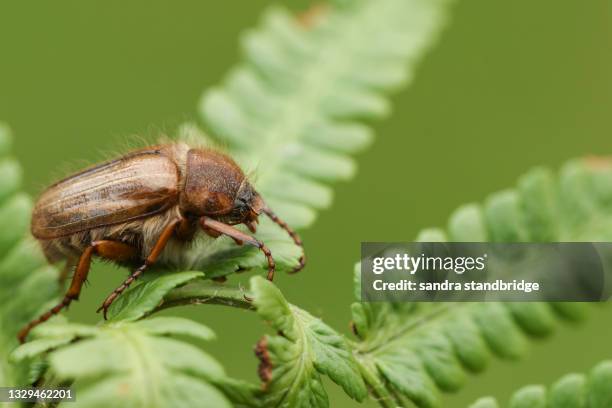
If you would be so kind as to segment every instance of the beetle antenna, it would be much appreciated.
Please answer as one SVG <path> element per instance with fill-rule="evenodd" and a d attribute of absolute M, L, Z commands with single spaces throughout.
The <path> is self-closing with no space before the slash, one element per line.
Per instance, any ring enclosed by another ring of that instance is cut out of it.
<path fill-rule="evenodd" d="M 262 210 L 270 219 L 288 233 L 293 240 L 296 245 L 300 247 L 302 251 L 302 255 L 299 259 L 299 265 L 289 273 L 296 273 L 300 271 L 305 267 L 306 259 L 301 238 L 299 236 L 287 223 L 279 218 L 270 208 L 266 206 Z"/>

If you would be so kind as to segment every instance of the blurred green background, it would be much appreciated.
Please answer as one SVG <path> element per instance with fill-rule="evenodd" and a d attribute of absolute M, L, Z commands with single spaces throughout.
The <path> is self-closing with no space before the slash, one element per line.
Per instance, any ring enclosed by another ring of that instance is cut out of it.
<path fill-rule="evenodd" d="M 557 167 L 570 158 L 587 154 L 608 154 L 612 149 L 612 8 L 609 0 L 559 2 L 551 0 L 530 1 L 464 0 L 454 6 L 451 22 L 438 44 L 419 67 L 413 86 L 394 96 L 394 115 L 376 126 L 377 138 L 373 148 L 358 156 L 359 174 L 354 181 L 337 186 L 334 207 L 322 213 L 314 227 L 303 233 L 310 262 L 305 273 L 276 279 L 289 299 L 320 316 L 337 329 L 348 329 L 353 263 L 358 259 L 361 240 L 411 240 L 422 227 L 444 225 L 450 212 L 460 204 L 482 199 L 491 192 L 513 186 L 518 176 L 536 164 Z M 25 166 L 28 191 L 33 194 L 66 171 L 122 150 L 134 133 L 153 139 L 160 133 L 173 133 L 177 124 L 194 117 L 201 91 L 218 82 L 239 57 L 238 40 L 243 29 L 253 26 L 269 1 L 67 1 L 3 0 L 0 4 L 0 119 L 10 123 L 16 135 L 16 153 Z M 446 407 L 462 407 L 480 395 L 493 394 L 505 398 L 514 389 L 526 383 L 548 383 L 571 370 L 586 370 L 600 360 L 612 356 L 611 309 L 599 309 L 584 326 L 561 328 L 553 338 L 536 343 L 523 363 L 494 362 L 486 375 L 473 379 L 461 393 L 446 397 Z M 216 330 L 220 340 L 204 346 L 222 361 L 232 375 L 255 380 L 256 361 L 251 348 L 266 327 L 251 313 L 212 306 L 183 309 L 179 312 L 208 324 Z M 91 283 L 69 313 L 72 318 L 92 323 L 98 320 L 95 310 L 106 294 L 123 279 L 125 272 L 98 263 L 90 276 Z M 356 406 L 334 386 L 329 385 L 332 407 Z M 308 1 L 291 2 L 292 8 L 301 9 Z"/>

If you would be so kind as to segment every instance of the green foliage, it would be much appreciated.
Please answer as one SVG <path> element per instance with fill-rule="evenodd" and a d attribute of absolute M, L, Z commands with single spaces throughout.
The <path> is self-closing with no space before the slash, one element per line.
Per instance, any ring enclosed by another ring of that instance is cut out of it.
<path fill-rule="evenodd" d="M 190 272 L 168 273 L 160 274 L 156 278 L 134 285 L 130 288 L 111 305 L 108 312 L 108 316 L 110 320 L 122 321 L 132 321 L 140 319 L 156 307 L 162 300 L 165 295 L 171 290 L 196 278 L 203 277 L 203 272 Z"/>
<path fill-rule="evenodd" d="M 16 349 L 12 355 L 13 361 L 19 362 L 38 357 L 46 353 L 45 359 L 50 368 L 43 381 L 62 384 L 74 382 L 78 395 L 77 407 L 105 407 L 109 406 L 150 407 L 194 406 L 203 399 L 218 407 L 230 407 L 224 392 L 235 398 L 253 391 L 249 386 L 227 378 L 221 366 L 211 357 L 195 346 L 176 337 L 210 341 L 216 337 L 209 328 L 193 321 L 176 317 L 154 317 L 142 320 L 137 320 L 148 315 L 163 302 L 164 296 L 173 289 L 201 276 L 201 272 L 166 273 L 161 277 L 138 282 L 128 289 L 117 302 L 113 304 L 112 319 L 98 326 L 91 326 L 69 323 L 59 316 L 33 330 L 32 335 L 34 339 Z"/>
<path fill-rule="evenodd" d="M 270 282 L 255 276 L 251 281 L 252 292 L 257 313 L 274 328 L 278 335 L 264 337 L 258 345 L 257 352 L 261 360 L 260 373 L 265 383 L 264 405 L 279 407 L 325 407 L 329 405 L 326 392 L 323 388 L 321 374 L 327 375 L 344 389 L 347 394 L 358 401 L 362 401 L 368 394 L 352 354 L 344 338 L 320 320 L 286 301 L 279 289 Z"/>
<path fill-rule="evenodd" d="M 369 304 L 353 304 L 353 310 L 356 330 L 361 340 L 355 346 L 357 360 L 363 368 L 365 379 L 382 406 L 403 406 L 402 397 L 407 398 L 420 407 L 440 407 L 439 390 L 450 392 L 460 389 L 466 381 L 466 372 L 480 372 L 485 369 L 492 355 L 509 359 L 521 358 L 526 346 L 526 328 L 513 312 L 513 305 L 496 303 L 428 305 L 383 303 L 375 305 Z M 548 323 L 558 317 L 567 318 L 565 314 L 560 314 L 549 304 L 521 304 L 521 314 L 531 320 L 531 324 L 547 334 L 554 329 Z"/>
<path fill-rule="evenodd" d="M 582 304 L 505 303 L 413 304 L 379 303 L 355 303 L 352 307 L 354 326 L 360 340 L 355 346 L 357 360 L 363 368 L 367 384 L 384 407 L 402 405 L 402 398 L 407 398 L 419 407 L 439 407 L 438 390 L 450 392 L 460 389 L 466 380 L 466 372 L 479 372 L 485 369 L 491 355 L 512 359 L 519 358 L 523 353 L 528 337 L 546 336 L 554 331 L 557 319 L 578 320 L 584 316 L 586 306 Z M 612 236 L 612 208 L 610 198 L 612 194 L 612 161 L 592 160 L 574 160 L 565 166 L 558 177 L 546 169 L 535 169 L 520 179 L 517 188 L 492 195 L 482 204 L 472 204 L 461 207 L 451 216 L 447 230 L 433 229 L 424 231 L 418 236 L 421 241 L 445 240 L 464 242 L 582 241 L 609 241 Z"/>
<path fill-rule="evenodd" d="M 34 357 L 44 352 L 49 352 L 46 358 L 51 371 L 46 374 L 53 377 L 59 383 L 74 381 L 78 396 L 76 407 L 161 407 L 198 406 L 200 401 L 207 401 L 214 407 L 230 407 L 229 403 L 224 396 L 212 383 L 222 381 L 225 376 L 223 369 L 213 358 L 194 346 L 170 336 L 187 336 L 208 341 L 215 336 L 207 327 L 193 321 L 175 317 L 158 317 L 138 322 L 114 322 L 100 326 L 86 326 L 55 320 L 39 327 L 33 332 L 34 340 L 17 349 L 13 355 L 14 360 Z"/>
<path fill-rule="evenodd" d="M 578 374 L 570 374 L 565 376 L 549 388 L 542 386 L 530 386 L 523 388 L 515 393 L 510 400 L 507 406 L 513 408 L 603 408 L 612 406 L 612 361 L 605 361 L 596 366 L 588 375 Z M 480 399 L 469 407 L 473 408 L 499 408 L 500 406 L 495 398 L 489 397 Z"/>
<path fill-rule="evenodd" d="M 32 204 L 30 198 L 19 191 L 22 179 L 21 167 L 10 157 L 11 135 L 7 126 L 0 124 L 0 200 L 0 223 L 2 230 L 0 237 L 0 322 L 0 356 L 7 356 L 17 344 L 16 335 L 19 329 L 45 309 L 49 308 L 54 302 L 58 293 L 57 270 L 49 266 L 36 243 L 29 236 L 29 223 Z M 20 385 L 26 382 L 34 375 L 32 371 L 36 365 L 32 359 L 18 365 L 11 364 L 6 358 L 0 358 L 0 384 L 4 386 Z"/>

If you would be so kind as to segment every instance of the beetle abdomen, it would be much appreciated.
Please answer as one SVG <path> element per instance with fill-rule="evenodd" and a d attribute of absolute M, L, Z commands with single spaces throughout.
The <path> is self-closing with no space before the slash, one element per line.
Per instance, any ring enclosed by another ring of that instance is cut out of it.
<path fill-rule="evenodd" d="M 180 177 L 177 165 L 171 158 L 163 154 L 160 149 L 152 149 L 135 153 L 111 162 L 106 163 L 70 177 L 52 186 L 41 195 L 34 209 L 32 220 L 32 234 L 39 239 L 54 239 L 94 228 L 121 223 L 146 217 L 159 213 L 175 205 L 178 200 L 179 184 Z"/>

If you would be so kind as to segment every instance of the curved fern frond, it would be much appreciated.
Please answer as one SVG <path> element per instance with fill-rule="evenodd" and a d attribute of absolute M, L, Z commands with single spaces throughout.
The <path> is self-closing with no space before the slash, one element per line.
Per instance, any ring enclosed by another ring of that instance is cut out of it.
<path fill-rule="evenodd" d="M 413 75 L 415 65 L 436 37 L 445 18 L 444 10 L 449 0 L 383 0 L 375 2 L 355 0 L 317 8 L 306 22 L 279 8 L 270 9 L 265 15 L 260 27 L 247 33 L 243 38 L 244 62 L 232 70 L 223 85 L 206 92 L 201 103 L 202 120 L 246 168 L 257 170 L 256 186 L 273 208 L 293 226 L 301 228 L 311 225 L 317 210 L 330 205 L 332 193 L 326 183 L 351 177 L 355 171 L 355 164 L 349 155 L 364 148 L 372 139 L 372 130 L 357 119 L 384 116 L 390 111 L 390 105 L 384 94 L 409 82 Z"/>
<path fill-rule="evenodd" d="M 462 387 L 466 379 L 466 372 L 481 372 L 486 366 L 491 354 L 512 359 L 520 357 L 525 349 L 527 336 L 545 336 L 554 331 L 558 319 L 578 320 L 586 314 L 585 305 L 576 303 L 484 303 L 430 304 L 356 303 L 352 306 L 354 329 L 360 341 L 355 344 L 355 354 L 369 387 L 382 406 L 403 406 L 403 399 L 407 398 L 420 407 L 439 407 L 438 391 L 455 391 Z M 422 241 L 495 242 L 557 241 L 609 241 L 612 237 L 612 161 L 605 159 L 585 159 L 570 162 L 563 168 L 558 177 L 546 169 L 535 169 L 521 178 L 516 188 L 492 195 L 482 204 L 472 204 L 461 207 L 451 216 L 447 230 L 433 229 L 423 231 L 417 238 Z"/>
<path fill-rule="evenodd" d="M 570 408 L 608 407 L 612 406 L 612 361 L 604 361 L 596 366 L 588 375 L 580 374 L 570 374 L 565 376 L 549 388 L 542 386 L 530 386 L 523 388 L 515 393 L 510 400 L 507 406 L 511 408 Z M 495 398 L 489 397 L 480 399 L 470 406 L 470 408 L 499 408 L 500 406 Z"/>
<path fill-rule="evenodd" d="M 214 336 L 213 332 L 205 326 L 187 319 L 172 317 L 158 317 L 136 322 L 115 322 L 99 326 L 90 326 L 68 323 L 59 318 L 38 327 L 32 333 L 34 339 L 18 348 L 13 354 L 13 359 L 20 361 L 47 353 L 46 358 L 50 375 L 60 384 L 65 381 L 73 382 L 78 396 L 75 407 L 137 407 L 158 408 L 199 406 L 203 400 L 212 406 L 222 408 L 231 406 L 224 395 L 212 384 L 224 382 L 225 374 L 221 366 L 210 356 L 191 344 L 181 341 L 169 336 L 185 336 L 202 340 L 211 340 Z"/>
<path fill-rule="evenodd" d="M 0 123 L 0 200 L 0 223 L 3 229 L 0 238 L 0 328 L 0 383 L 4 386 L 22 386 L 27 384 L 37 376 L 36 372 L 32 371 L 36 364 L 30 360 L 17 364 L 10 363 L 7 358 L 10 353 L 18 344 L 16 337 L 17 331 L 44 310 L 56 302 L 59 288 L 58 281 L 58 271 L 47 263 L 37 243 L 29 237 L 30 216 L 32 205 L 30 198 L 20 191 L 22 179 L 22 170 L 18 163 L 10 157 L 11 135 L 8 127 Z"/>

